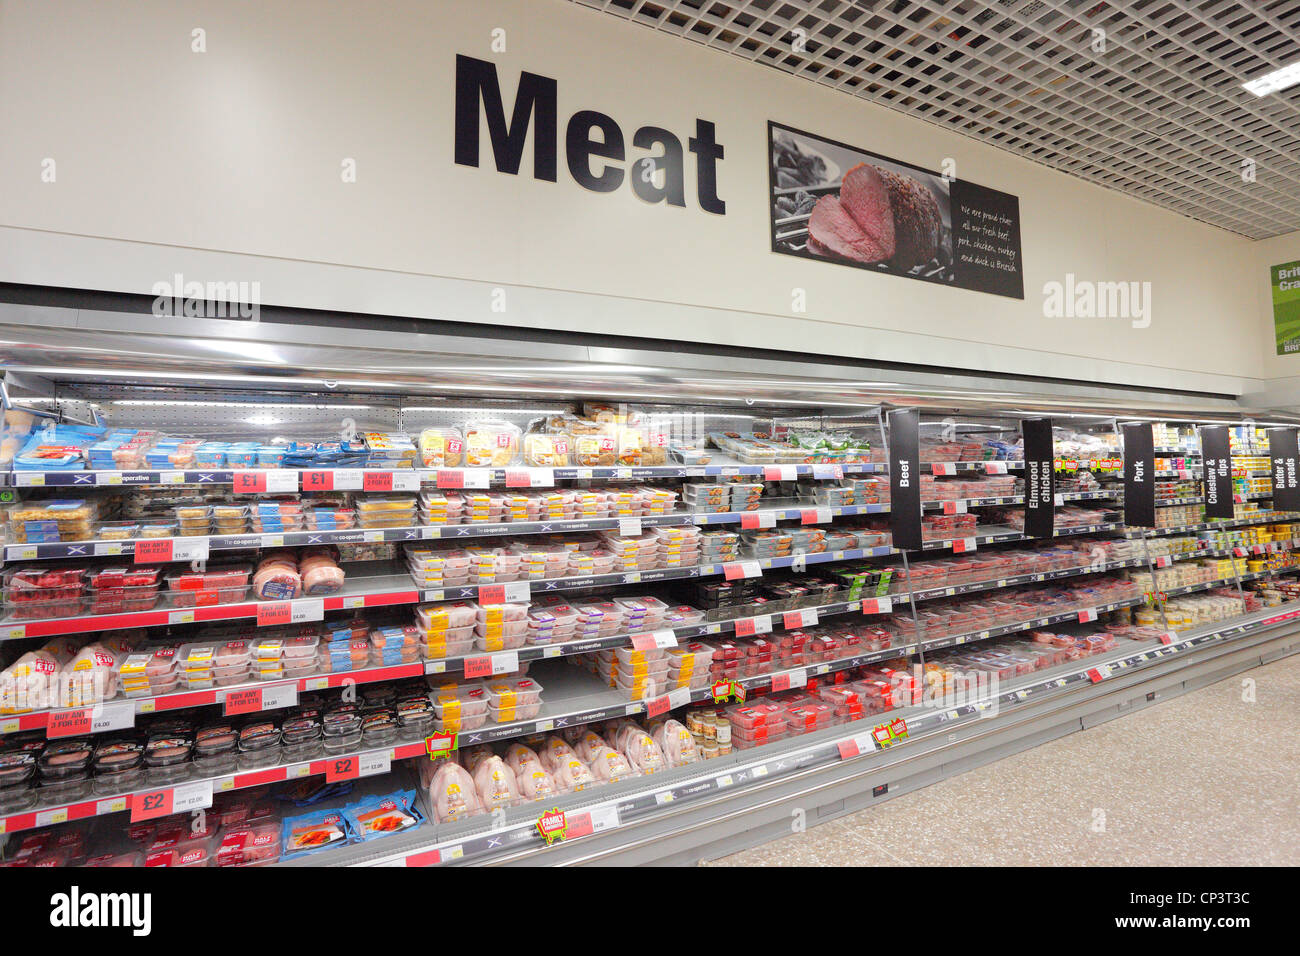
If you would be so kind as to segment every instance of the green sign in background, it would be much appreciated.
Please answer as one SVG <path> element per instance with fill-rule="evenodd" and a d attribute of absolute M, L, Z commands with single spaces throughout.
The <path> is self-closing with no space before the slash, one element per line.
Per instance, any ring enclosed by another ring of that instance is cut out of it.
<path fill-rule="evenodd" d="M 1273 266 L 1270 268 L 1277 354 L 1300 354 L 1300 260 Z"/>

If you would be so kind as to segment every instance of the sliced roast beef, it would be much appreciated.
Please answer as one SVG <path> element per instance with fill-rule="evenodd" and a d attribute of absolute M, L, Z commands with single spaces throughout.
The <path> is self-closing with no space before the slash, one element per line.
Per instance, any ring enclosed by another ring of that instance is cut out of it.
<path fill-rule="evenodd" d="M 874 263 L 888 258 L 893 251 L 884 249 L 877 240 L 866 234 L 844 208 L 839 199 L 832 195 L 825 195 L 818 200 L 812 211 L 808 226 L 809 234 L 808 249 L 816 254 L 835 256 L 861 263 Z"/>
<path fill-rule="evenodd" d="M 867 237 L 871 239 L 879 250 L 879 255 L 871 261 L 879 261 L 891 258 L 895 251 L 895 228 L 889 192 L 876 167 L 864 164 L 858 164 L 848 171 L 843 178 L 839 195 L 841 205 Z"/>

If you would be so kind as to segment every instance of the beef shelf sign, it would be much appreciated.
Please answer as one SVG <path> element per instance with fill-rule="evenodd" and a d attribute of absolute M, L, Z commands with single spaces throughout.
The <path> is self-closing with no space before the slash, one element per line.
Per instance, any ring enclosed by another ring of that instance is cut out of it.
<path fill-rule="evenodd" d="M 922 546 L 922 538 L 919 464 L 917 460 L 919 452 L 919 412 L 915 409 L 896 409 L 887 413 L 891 500 L 890 522 L 893 547 L 906 550 L 919 550 Z"/>

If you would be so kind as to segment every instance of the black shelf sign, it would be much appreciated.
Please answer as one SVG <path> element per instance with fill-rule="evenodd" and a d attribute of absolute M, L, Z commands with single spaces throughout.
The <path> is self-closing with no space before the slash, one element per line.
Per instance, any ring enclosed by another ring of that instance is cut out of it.
<path fill-rule="evenodd" d="M 1052 422 L 1050 418 L 1024 419 L 1021 424 L 1024 441 L 1024 472 L 1025 478 L 1024 535 L 1034 538 L 1052 538 L 1054 533 L 1055 487 Z"/>
<path fill-rule="evenodd" d="M 1272 466 L 1273 498 L 1273 507 L 1278 510 L 1293 511 L 1300 510 L 1300 477 L 1298 471 L 1297 428 L 1269 428 L 1268 433 L 1270 455 Z"/>
<path fill-rule="evenodd" d="M 1125 523 L 1128 527 L 1155 528 L 1155 472 L 1152 427 L 1150 423 L 1126 423 L 1121 426 L 1123 438 L 1124 456 L 1124 469 L 1123 478 L 1125 497 L 1124 505 Z"/>
<path fill-rule="evenodd" d="M 893 547 L 908 550 L 919 550 L 922 546 L 922 540 L 919 449 L 919 411 L 915 409 L 896 409 L 887 413 L 891 498 L 890 524 Z"/>
<path fill-rule="evenodd" d="M 1205 511 L 1207 519 L 1229 519 L 1234 517 L 1234 500 L 1229 430 L 1227 425 L 1206 425 L 1200 427 L 1200 433 L 1205 493 Z"/>

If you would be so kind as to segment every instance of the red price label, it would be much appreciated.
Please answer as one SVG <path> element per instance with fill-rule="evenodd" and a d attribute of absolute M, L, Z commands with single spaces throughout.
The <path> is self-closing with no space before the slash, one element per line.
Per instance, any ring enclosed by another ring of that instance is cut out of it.
<path fill-rule="evenodd" d="M 750 530 L 760 528 L 760 519 L 758 513 L 749 512 L 741 514 L 741 525 L 742 529 Z"/>
<path fill-rule="evenodd" d="M 1089 623 L 1097 620 L 1098 616 L 1096 609 L 1087 609 L 1078 612 L 1078 623 Z"/>
<path fill-rule="evenodd" d="M 781 673 L 773 676 L 771 686 L 773 692 L 784 691 L 790 689 L 791 683 L 789 673 Z"/>
<path fill-rule="evenodd" d="M 232 477 L 232 491 L 237 494 L 250 494 L 265 493 L 267 489 L 267 477 L 264 471 L 234 471 Z"/>
<path fill-rule="evenodd" d="M 348 756 L 332 758 L 326 761 L 326 781 L 331 782 L 359 779 L 359 757 L 355 755 Z"/>
<path fill-rule="evenodd" d="M 505 604 L 505 589 L 504 585 L 498 584 L 492 585 L 481 585 L 478 592 L 480 604 Z"/>
<path fill-rule="evenodd" d="M 778 466 L 764 466 L 763 474 L 764 480 L 769 482 L 782 480 L 782 469 Z"/>
<path fill-rule="evenodd" d="M 643 651 L 656 649 L 658 645 L 654 634 L 648 632 L 631 635 L 631 645 L 633 649 Z"/>
<path fill-rule="evenodd" d="M 462 489 L 464 486 L 464 473 L 460 470 L 439 470 L 436 475 L 436 486 L 441 489 Z"/>
<path fill-rule="evenodd" d="M 531 483 L 531 475 L 527 470 L 515 469 L 507 469 L 505 475 L 505 482 L 507 487 L 522 488 L 530 487 Z"/>
<path fill-rule="evenodd" d="M 367 492 L 388 492 L 393 490 L 393 474 L 389 471 L 365 471 L 363 478 L 363 490 Z"/>
<path fill-rule="evenodd" d="M 169 562 L 173 560 L 173 541 L 169 539 L 150 539 L 137 541 L 134 550 L 134 563 L 140 564 L 145 563 L 158 563 Z"/>
<path fill-rule="evenodd" d="M 655 698 L 647 702 L 646 709 L 647 716 L 652 718 L 669 711 L 670 702 L 667 695 L 663 695 Z"/>
<path fill-rule="evenodd" d="M 479 656 L 475 657 L 465 658 L 463 665 L 463 671 L 466 678 L 488 677 L 492 676 L 492 661 L 490 656 Z"/>
<path fill-rule="evenodd" d="M 852 739 L 839 742 L 838 747 L 839 754 L 841 759 L 848 759 L 859 755 L 860 751 L 855 740 Z"/>
<path fill-rule="evenodd" d="M 130 822 L 138 822 L 170 815 L 172 811 L 174 791 L 170 788 L 142 793 L 136 793 L 131 796 L 131 803 Z"/>
<path fill-rule="evenodd" d="M 329 470 L 311 470 L 302 472 L 301 477 L 301 486 L 303 491 L 326 491 L 333 490 L 334 482 L 333 472 Z"/>
<path fill-rule="evenodd" d="M 1087 671 L 1087 675 L 1094 684 L 1103 680 L 1104 676 L 1100 670 L 1094 668 Z"/>
<path fill-rule="evenodd" d="M 224 714 L 228 716 L 255 712 L 259 712 L 263 709 L 262 700 L 262 688 L 256 687 L 226 692 Z"/>
<path fill-rule="evenodd" d="M 1173 636 L 1170 632 L 1165 632 L 1160 635 L 1160 639 L 1161 643 L 1165 645 L 1169 645 L 1173 643 Z"/>
<path fill-rule="evenodd" d="M 738 637 L 753 636 L 756 632 L 756 620 L 752 618 L 738 619 L 735 623 L 735 632 Z"/>
<path fill-rule="evenodd" d="M 267 602 L 258 604 L 257 611 L 257 627 L 287 625 L 291 623 L 292 609 L 291 601 L 280 601 L 278 602 Z"/>
<path fill-rule="evenodd" d="M 92 708 L 81 708 L 72 710 L 54 712 L 49 715 L 46 731 L 48 738 L 78 736 L 91 733 L 92 727 Z"/>

